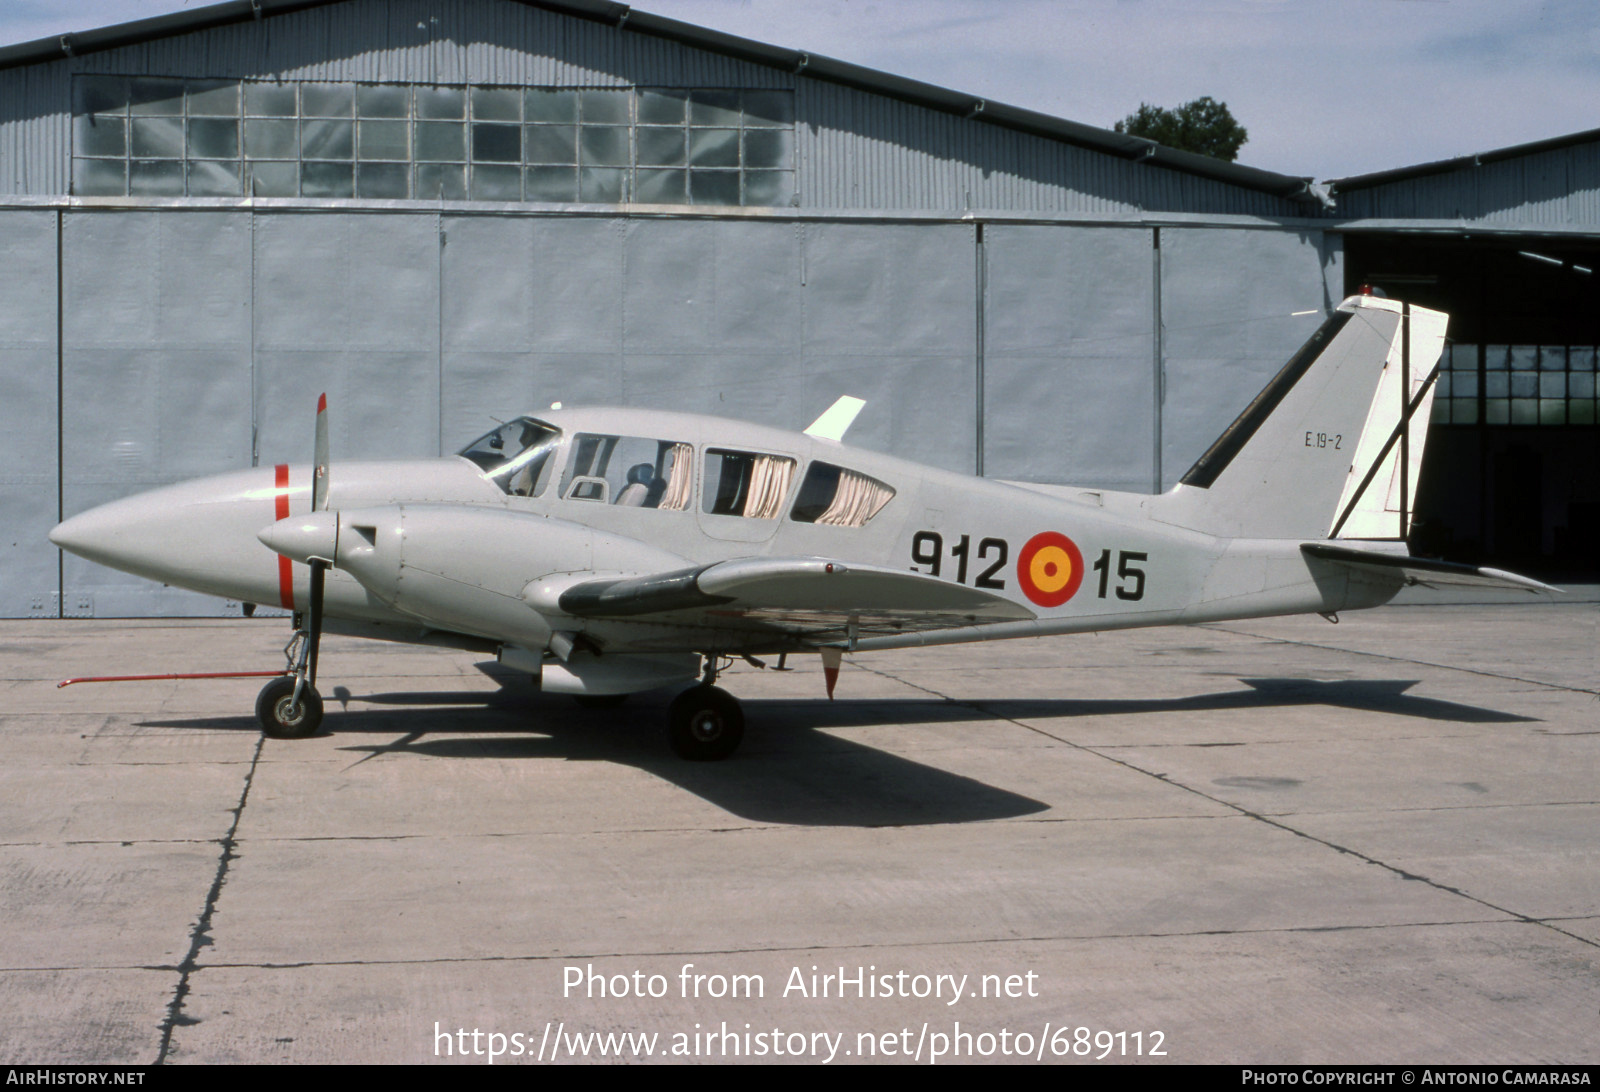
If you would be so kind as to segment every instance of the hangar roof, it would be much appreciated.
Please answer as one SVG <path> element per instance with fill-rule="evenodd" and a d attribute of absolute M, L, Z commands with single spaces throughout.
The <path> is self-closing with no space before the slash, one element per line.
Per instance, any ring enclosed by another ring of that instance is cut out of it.
<path fill-rule="evenodd" d="M 1323 190 L 1311 178 L 1284 175 L 1170 148 L 1152 141 L 1000 103 L 831 58 L 762 43 L 640 11 L 611 0 L 507 0 L 601 23 L 816 79 L 882 95 L 938 111 L 1071 144 L 1125 160 L 1140 162 L 1278 197 L 1326 206 Z M 0 48 L 0 69 L 17 67 L 335 3 L 343 0 L 229 0 L 204 7 Z"/>
<path fill-rule="evenodd" d="M 1327 183 L 1335 193 L 1367 189 L 1386 184 L 1435 175 L 1587 144 L 1600 143 L 1600 128 L 1506 147 L 1484 152 L 1333 180 Z"/>
<path fill-rule="evenodd" d="M 1338 200 L 1341 216 L 1408 228 L 1458 230 L 1470 224 L 1476 228 L 1525 232 L 1578 232 L 1592 235 L 1600 224 L 1600 128 L 1455 158 L 1335 180 L 1327 184 Z"/>

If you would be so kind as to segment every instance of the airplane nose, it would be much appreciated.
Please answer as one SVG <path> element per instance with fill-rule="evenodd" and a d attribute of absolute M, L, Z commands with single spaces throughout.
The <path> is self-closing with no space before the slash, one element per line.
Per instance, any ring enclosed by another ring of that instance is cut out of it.
<path fill-rule="evenodd" d="M 143 497 L 137 497 L 105 504 L 71 517 L 50 530 L 48 537 L 53 544 L 93 562 L 146 575 L 150 569 L 170 560 L 177 520 L 170 510 Z"/>
<path fill-rule="evenodd" d="M 107 537 L 105 514 L 101 509 L 94 509 L 70 518 L 54 527 L 47 535 L 51 543 L 81 556 L 87 556 L 86 552 L 94 549 L 96 545 Z"/>
<path fill-rule="evenodd" d="M 261 530 L 257 536 L 261 542 L 279 554 L 301 563 L 309 563 L 312 558 L 333 562 L 337 557 L 339 518 L 337 511 L 318 511 L 281 520 Z"/>
<path fill-rule="evenodd" d="M 77 558 L 134 575 L 219 596 L 257 602 L 273 602 L 278 586 L 278 561 L 255 540 L 255 533 L 288 498 L 309 494 L 309 481 L 290 490 L 279 483 L 276 469 L 263 467 L 179 483 L 100 505 L 66 519 L 49 533 L 50 541 Z M 68 560 L 68 578 L 95 582 L 104 579 Z"/>

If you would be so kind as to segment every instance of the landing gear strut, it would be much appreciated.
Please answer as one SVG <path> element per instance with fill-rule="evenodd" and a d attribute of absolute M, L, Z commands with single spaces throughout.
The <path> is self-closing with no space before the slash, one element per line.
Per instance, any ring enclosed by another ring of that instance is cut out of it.
<path fill-rule="evenodd" d="M 323 702 L 315 686 L 318 652 L 321 632 L 323 589 L 327 564 L 313 559 L 311 563 L 310 609 L 305 615 L 295 614 L 295 631 L 284 650 L 287 662 L 286 673 L 268 683 L 259 694 L 256 705 L 256 716 L 265 734 L 274 738 L 303 738 L 316 734 L 323 720 Z"/>
<path fill-rule="evenodd" d="M 686 690 L 674 699 L 669 710 L 669 739 L 673 750 L 679 757 L 693 761 L 713 761 L 727 758 L 738 748 L 744 734 L 744 716 L 739 702 L 728 692 L 714 685 L 718 672 L 716 655 L 707 654 L 703 682 Z"/>

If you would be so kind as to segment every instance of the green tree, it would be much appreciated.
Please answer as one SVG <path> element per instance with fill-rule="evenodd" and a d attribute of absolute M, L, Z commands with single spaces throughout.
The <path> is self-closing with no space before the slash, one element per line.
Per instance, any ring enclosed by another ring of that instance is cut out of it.
<path fill-rule="evenodd" d="M 1225 104 L 1205 96 L 1173 109 L 1165 109 L 1145 103 L 1133 114 L 1115 124 L 1114 131 L 1149 139 L 1176 149 L 1207 155 L 1229 162 L 1235 160 L 1248 135 L 1246 129 L 1238 123 Z"/>

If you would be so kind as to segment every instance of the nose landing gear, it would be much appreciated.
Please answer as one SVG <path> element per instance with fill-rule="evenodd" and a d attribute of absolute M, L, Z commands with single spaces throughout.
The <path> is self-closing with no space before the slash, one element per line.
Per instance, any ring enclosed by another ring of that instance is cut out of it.
<path fill-rule="evenodd" d="M 294 676 L 286 675 L 270 681 L 259 694 L 256 704 L 256 716 L 264 732 L 270 737 L 288 739 L 309 737 L 317 732 L 323 717 L 323 702 L 316 689 L 307 684 L 302 689 Z"/>
<path fill-rule="evenodd" d="M 311 562 L 310 609 L 306 614 L 295 613 L 296 630 L 284 650 L 287 661 L 286 673 L 270 682 L 261 690 L 256 703 L 256 717 L 265 734 L 273 738 L 296 739 L 314 735 L 320 727 L 323 717 L 323 702 L 315 686 L 317 663 L 321 632 L 323 594 L 327 563 L 313 558 Z"/>

